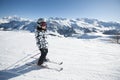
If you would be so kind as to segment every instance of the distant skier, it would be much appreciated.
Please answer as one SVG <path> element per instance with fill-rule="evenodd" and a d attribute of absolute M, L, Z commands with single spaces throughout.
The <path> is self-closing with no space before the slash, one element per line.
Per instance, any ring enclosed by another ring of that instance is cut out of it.
<path fill-rule="evenodd" d="M 38 61 L 37 65 L 40 65 L 44 63 L 44 61 L 48 60 L 46 58 L 46 56 L 48 52 L 48 45 L 46 32 L 47 28 L 47 25 L 44 19 L 45 18 L 39 18 L 37 22 L 37 26 L 35 34 L 36 41 L 36 45 L 37 44 L 39 49 L 41 53 L 41 55 Z"/>

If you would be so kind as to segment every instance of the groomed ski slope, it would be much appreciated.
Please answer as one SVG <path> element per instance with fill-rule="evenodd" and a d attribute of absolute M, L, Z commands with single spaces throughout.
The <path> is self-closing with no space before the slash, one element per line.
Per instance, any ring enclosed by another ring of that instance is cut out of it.
<path fill-rule="evenodd" d="M 49 44 L 49 52 L 47 57 L 52 60 L 57 61 L 63 61 L 63 64 L 59 66 L 54 64 L 49 64 L 49 66 L 56 67 L 62 67 L 64 68 L 63 71 L 59 72 L 53 70 L 45 69 L 41 69 L 34 67 L 36 66 L 29 67 L 25 65 L 25 64 L 35 60 L 35 59 L 32 58 L 27 61 L 22 61 L 17 64 L 17 66 L 13 66 L 6 70 L 10 72 L 3 72 L 4 68 L 5 69 L 12 64 L 13 64 L 17 61 L 25 57 L 25 56 L 29 56 L 28 57 L 33 55 L 39 53 L 39 51 L 35 43 L 34 33 L 31 33 L 23 31 L 18 32 L 12 31 L 0 31 L 0 80 L 120 80 L 120 45 L 112 43 L 98 39 L 83 39 L 67 38 L 53 37 L 49 36 L 48 38 Z M 39 55 L 35 57 L 36 58 L 40 57 L 39 56 Z"/>

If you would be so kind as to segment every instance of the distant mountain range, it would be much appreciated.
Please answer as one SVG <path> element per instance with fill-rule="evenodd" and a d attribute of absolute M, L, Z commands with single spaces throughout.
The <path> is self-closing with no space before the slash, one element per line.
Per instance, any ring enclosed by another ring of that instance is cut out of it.
<path fill-rule="evenodd" d="M 59 18 L 53 18 L 51 17 L 46 19 L 47 23 L 48 32 L 51 32 L 56 34 L 56 33 L 60 35 L 62 35 L 66 37 L 78 37 L 78 38 L 82 36 L 85 36 L 86 34 L 97 33 L 111 35 L 117 34 L 120 30 L 120 23 L 114 22 L 106 22 L 100 21 L 96 19 L 80 18 L 75 19 Z M 26 30 L 32 32 L 34 32 L 37 24 L 36 25 L 36 20 L 30 20 L 22 18 L 15 16 L 8 16 L 10 17 L 5 17 L 1 19 L 0 20 L 0 30 Z"/>

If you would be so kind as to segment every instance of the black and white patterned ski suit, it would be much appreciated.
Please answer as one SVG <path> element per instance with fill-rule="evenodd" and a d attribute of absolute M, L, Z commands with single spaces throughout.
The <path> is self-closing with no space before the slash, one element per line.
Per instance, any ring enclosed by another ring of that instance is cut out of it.
<path fill-rule="evenodd" d="M 38 65 L 44 64 L 42 63 L 45 61 L 47 53 L 48 53 L 48 46 L 47 37 L 46 30 L 43 30 L 38 27 L 35 34 L 36 39 L 36 43 L 38 47 L 41 52 L 41 55 L 38 61 Z"/>
<path fill-rule="evenodd" d="M 37 45 L 39 49 L 48 49 L 48 45 L 47 38 L 46 31 L 42 30 L 38 31 L 37 29 L 36 33 L 35 37 L 36 36 Z"/>

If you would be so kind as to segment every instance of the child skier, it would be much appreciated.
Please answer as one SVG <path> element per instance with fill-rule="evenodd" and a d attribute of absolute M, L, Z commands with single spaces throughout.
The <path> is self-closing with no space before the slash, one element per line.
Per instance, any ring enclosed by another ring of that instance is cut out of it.
<path fill-rule="evenodd" d="M 36 45 L 37 44 L 39 49 L 41 53 L 41 55 L 38 61 L 37 65 L 40 65 L 44 63 L 44 61 L 48 60 L 46 58 L 46 56 L 48 52 L 48 43 L 46 39 L 47 37 L 46 33 L 47 27 L 47 25 L 44 19 L 45 18 L 39 18 L 37 22 L 38 25 L 37 26 L 35 34 L 36 41 Z"/>

